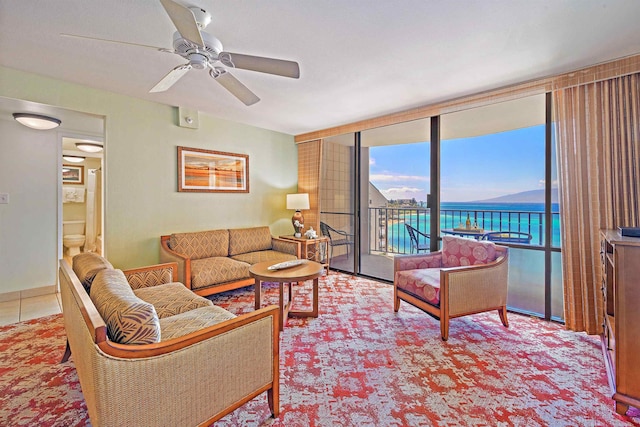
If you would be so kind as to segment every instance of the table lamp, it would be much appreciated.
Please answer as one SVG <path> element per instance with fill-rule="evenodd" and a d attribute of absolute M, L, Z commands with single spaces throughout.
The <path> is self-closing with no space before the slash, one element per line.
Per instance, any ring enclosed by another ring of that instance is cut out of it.
<path fill-rule="evenodd" d="M 292 225 L 294 226 L 295 234 L 301 234 L 295 224 L 297 220 L 300 224 L 304 224 L 304 218 L 300 210 L 306 209 L 310 209 L 309 197 L 308 193 L 298 193 L 296 194 L 288 194 L 286 199 L 287 203 L 287 209 L 295 210 L 296 211 L 292 217 Z"/>

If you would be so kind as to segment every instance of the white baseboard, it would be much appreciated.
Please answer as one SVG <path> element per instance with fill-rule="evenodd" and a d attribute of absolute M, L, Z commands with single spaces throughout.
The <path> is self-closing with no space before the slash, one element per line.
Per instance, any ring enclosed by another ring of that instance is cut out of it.
<path fill-rule="evenodd" d="M 55 294 L 57 291 L 57 285 L 49 285 L 51 286 L 46 286 L 19 291 L 0 293 L 0 302 L 4 302 L 18 300 L 24 298 L 36 297 L 42 295 Z"/>

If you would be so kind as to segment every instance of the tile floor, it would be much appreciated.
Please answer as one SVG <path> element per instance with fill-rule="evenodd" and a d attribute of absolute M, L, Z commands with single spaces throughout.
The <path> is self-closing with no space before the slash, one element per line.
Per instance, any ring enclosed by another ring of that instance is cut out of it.
<path fill-rule="evenodd" d="M 60 294 L 56 294 L 49 294 L 26 298 L 10 301 L 0 302 L 0 326 L 2 326 L 14 323 L 51 315 L 62 313 L 62 304 Z"/>

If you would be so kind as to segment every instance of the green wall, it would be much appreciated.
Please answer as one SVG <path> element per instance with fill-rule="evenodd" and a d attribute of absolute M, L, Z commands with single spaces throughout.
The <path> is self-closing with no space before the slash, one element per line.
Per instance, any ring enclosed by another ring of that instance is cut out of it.
<path fill-rule="evenodd" d="M 159 262 L 159 236 L 163 234 L 210 229 L 269 225 L 274 235 L 290 233 L 290 211 L 285 210 L 285 194 L 297 191 L 297 150 L 294 144 L 293 136 L 220 119 L 200 113 L 198 130 L 178 127 L 177 108 L 0 67 L 0 96 L 31 101 L 105 117 L 105 256 L 118 268 L 127 268 Z M 250 194 L 177 193 L 177 146 L 182 146 L 248 154 L 250 167 Z"/>

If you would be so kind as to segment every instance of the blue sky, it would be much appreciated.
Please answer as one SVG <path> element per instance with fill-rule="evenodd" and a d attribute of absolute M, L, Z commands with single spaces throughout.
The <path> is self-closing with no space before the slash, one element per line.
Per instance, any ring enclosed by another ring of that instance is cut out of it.
<path fill-rule="evenodd" d="M 544 185 L 544 125 L 476 137 L 450 140 L 443 140 L 441 146 L 441 198 L 442 202 L 462 202 L 480 200 L 531 190 L 542 189 Z M 429 190 L 429 142 L 390 146 L 370 147 L 370 180 L 388 199 L 411 198 L 424 201 Z"/>

